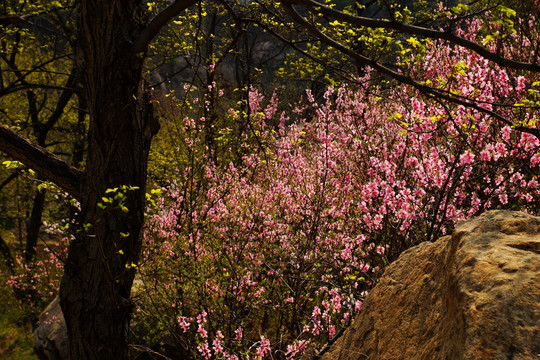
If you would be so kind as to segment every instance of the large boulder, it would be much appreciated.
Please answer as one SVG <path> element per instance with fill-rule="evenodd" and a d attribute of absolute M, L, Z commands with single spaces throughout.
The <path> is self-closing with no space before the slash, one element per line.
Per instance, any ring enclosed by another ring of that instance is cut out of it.
<path fill-rule="evenodd" d="M 433 243 L 423 243 L 405 252 L 386 271 L 380 282 L 368 296 L 354 322 L 323 356 L 322 360 L 339 359 L 367 359 L 371 360 L 414 359 L 512 359 L 516 360 L 540 359 L 540 218 L 517 212 L 503 211 L 490 211 L 476 218 L 459 224 L 451 236 L 446 236 Z"/>

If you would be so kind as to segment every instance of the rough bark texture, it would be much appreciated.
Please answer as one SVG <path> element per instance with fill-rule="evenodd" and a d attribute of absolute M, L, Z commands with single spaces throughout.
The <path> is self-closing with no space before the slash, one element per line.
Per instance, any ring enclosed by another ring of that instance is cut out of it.
<path fill-rule="evenodd" d="M 128 353 L 127 336 L 132 306 L 129 298 L 135 270 L 132 265 L 137 263 L 141 244 L 141 231 L 143 220 L 148 151 L 151 139 L 157 128 L 148 99 L 142 84 L 142 65 L 144 56 L 131 56 L 129 51 L 146 21 L 142 1 L 87 1 L 81 1 L 81 17 L 77 61 L 81 72 L 90 118 L 89 143 L 81 200 L 81 209 L 76 236 L 70 247 L 60 291 L 61 303 L 70 340 L 70 351 L 72 359 L 125 359 Z M 101 197 L 113 197 L 121 191 L 125 196 L 123 202 L 105 203 Z M 116 193 L 105 193 L 109 189 L 119 188 Z M 122 191 L 121 186 L 132 186 L 131 190 Z"/>
<path fill-rule="evenodd" d="M 501 211 L 492 211 L 459 225 L 453 235 L 444 237 L 433 243 L 423 243 L 403 253 L 398 260 L 389 267 L 381 281 L 369 295 L 353 324 L 322 358 L 323 360 L 338 359 L 466 359 L 475 360 L 508 359 L 540 359 L 540 218 L 517 212 Z"/>
<path fill-rule="evenodd" d="M 36 255 L 36 251 L 39 234 L 42 224 L 42 216 L 45 204 L 46 190 L 44 189 L 41 190 L 37 189 L 34 198 L 31 214 L 27 224 L 27 233 L 25 250 L 24 257 L 25 255 L 25 260 L 28 264 L 34 259 Z"/>
<path fill-rule="evenodd" d="M 13 275 L 13 267 L 14 261 L 13 257 L 11 253 L 11 250 L 9 246 L 1 236 L 0 237 L 0 252 L 4 258 L 5 263 L 10 274 Z"/>

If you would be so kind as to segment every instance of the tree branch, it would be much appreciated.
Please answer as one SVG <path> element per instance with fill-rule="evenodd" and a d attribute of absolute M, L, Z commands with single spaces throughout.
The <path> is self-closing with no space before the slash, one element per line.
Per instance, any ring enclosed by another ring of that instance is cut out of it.
<path fill-rule="evenodd" d="M 173 3 L 155 16 L 140 34 L 132 49 L 132 55 L 136 56 L 141 53 L 145 52 L 149 44 L 164 26 L 173 18 L 190 6 L 198 2 L 200 0 L 175 0 Z"/>
<path fill-rule="evenodd" d="M 14 260 L 9 246 L 1 236 L 0 237 L 0 252 L 4 257 L 5 262 L 9 271 L 11 275 L 14 275 L 13 264 L 14 266 Z"/>
<path fill-rule="evenodd" d="M 24 15 L 22 16 L 0 16 L 0 25 L 10 25 L 23 23 L 28 21 L 28 19 L 32 16 L 28 15 Z"/>
<path fill-rule="evenodd" d="M 1 190 L 13 180 L 19 176 L 19 172 L 12 172 L 5 180 L 0 183 L 0 190 Z"/>
<path fill-rule="evenodd" d="M 45 138 L 47 134 L 61 117 L 63 113 L 65 108 L 70 100 L 75 91 L 77 84 L 79 75 L 78 70 L 76 66 L 74 66 L 67 80 L 65 85 L 65 89 L 60 93 L 59 99 L 55 108 L 53 112 L 50 116 L 48 120 L 42 125 L 41 131 L 40 138 L 38 138 L 38 143 L 43 144 L 45 143 Z"/>
<path fill-rule="evenodd" d="M 445 40 L 473 51 L 485 58 L 503 67 L 518 70 L 525 70 L 535 72 L 540 72 L 540 64 L 522 62 L 509 59 L 501 56 L 474 42 L 445 31 L 436 30 L 407 24 L 391 20 L 383 20 L 351 15 L 333 9 L 313 0 L 284 0 L 283 3 L 290 5 L 294 4 L 303 6 L 312 9 L 317 7 L 317 11 L 331 18 L 360 26 L 372 28 L 382 28 L 391 30 L 395 30 L 401 33 L 422 36 L 427 38 Z"/>
<path fill-rule="evenodd" d="M 35 84 L 25 83 L 27 84 L 23 84 L 14 86 L 11 84 L 7 87 L 3 89 L 0 89 L 0 97 L 2 97 L 9 94 L 30 89 L 40 89 L 63 90 L 72 90 L 64 88 L 66 87 L 60 86 L 41 84 Z"/>
<path fill-rule="evenodd" d="M 72 167 L 45 149 L 28 141 L 7 127 L 0 125 L 0 150 L 13 159 L 21 162 L 33 170 L 45 179 L 54 183 L 75 198 L 81 200 L 82 182 L 82 174 L 80 170 Z"/>
<path fill-rule="evenodd" d="M 434 98 L 443 99 L 475 110 L 495 118 L 506 125 L 513 126 L 516 130 L 529 133 L 540 139 L 540 129 L 536 128 L 531 128 L 523 126 L 516 126 L 509 120 L 502 115 L 494 111 L 489 110 L 475 103 L 472 99 L 468 101 L 451 95 L 440 90 L 421 84 L 409 77 L 398 73 L 372 59 L 368 58 L 341 44 L 326 35 L 300 15 L 296 10 L 293 5 L 284 2 L 283 5 L 286 11 L 299 23 L 314 36 L 321 41 L 347 55 L 364 65 L 366 65 L 381 73 L 386 75 L 404 84 L 412 86 L 427 96 Z"/>

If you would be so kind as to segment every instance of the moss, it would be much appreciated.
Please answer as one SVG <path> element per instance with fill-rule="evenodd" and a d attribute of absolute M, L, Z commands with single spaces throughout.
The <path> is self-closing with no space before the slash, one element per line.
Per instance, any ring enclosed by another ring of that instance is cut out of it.
<path fill-rule="evenodd" d="M 22 324 L 19 324 L 8 318 L 1 314 L 0 321 L 0 359 L 25 360 L 34 360 L 38 358 L 34 353 L 32 346 L 33 341 L 31 328 Z"/>

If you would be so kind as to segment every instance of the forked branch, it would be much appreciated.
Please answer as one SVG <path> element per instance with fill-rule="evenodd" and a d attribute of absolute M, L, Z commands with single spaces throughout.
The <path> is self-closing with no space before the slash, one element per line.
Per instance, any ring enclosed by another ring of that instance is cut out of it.
<path fill-rule="evenodd" d="M 148 45 L 159 32 L 171 19 L 175 17 L 188 7 L 198 2 L 200 0 L 175 0 L 172 4 L 156 15 L 143 30 L 132 48 L 132 54 L 136 56 L 139 54 L 146 52 Z"/>
<path fill-rule="evenodd" d="M 21 16 L 0 16 L 0 25 L 12 25 L 27 22 L 30 17 L 30 15 L 23 15 Z"/>

